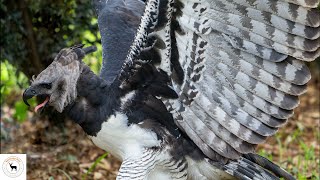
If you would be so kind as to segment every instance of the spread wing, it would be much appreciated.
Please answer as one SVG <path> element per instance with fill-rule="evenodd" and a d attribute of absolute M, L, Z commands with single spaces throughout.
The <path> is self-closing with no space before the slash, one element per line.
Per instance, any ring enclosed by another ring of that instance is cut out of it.
<path fill-rule="evenodd" d="M 169 0 L 148 0 L 136 36 L 118 78 L 122 89 L 131 88 L 131 89 L 147 87 L 143 78 L 143 74 L 148 75 L 146 67 L 156 66 L 160 74 L 166 73 L 170 81 L 162 81 L 167 86 L 171 86 L 178 95 L 178 98 L 166 98 L 156 91 L 164 90 L 163 86 L 157 85 L 151 88 L 154 94 L 163 101 L 167 108 L 173 115 L 176 125 L 201 149 L 204 154 L 213 159 L 218 155 L 232 159 L 237 159 L 243 154 L 253 152 L 256 145 L 264 142 L 267 137 L 274 135 L 277 131 L 293 113 L 293 109 L 297 107 L 299 103 L 298 96 L 306 91 L 306 84 L 310 78 L 310 73 L 304 62 L 313 60 L 320 55 L 320 34 L 320 13 L 316 8 L 320 1 L 312 0 Z"/>
<path fill-rule="evenodd" d="M 144 10 L 144 2 L 137 0 L 93 0 L 93 4 L 96 12 L 98 16 L 98 23 L 101 36 L 102 45 L 103 49 L 103 62 L 101 71 L 100 76 L 105 79 L 108 83 L 112 83 L 119 73 L 120 70 L 129 51 L 129 49 L 133 41 L 138 27 L 140 23 L 140 20 Z"/>

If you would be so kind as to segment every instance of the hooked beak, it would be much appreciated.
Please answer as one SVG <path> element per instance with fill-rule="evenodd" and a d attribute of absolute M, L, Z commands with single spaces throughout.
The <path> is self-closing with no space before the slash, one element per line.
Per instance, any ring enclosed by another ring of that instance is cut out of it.
<path fill-rule="evenodd" d="M 26 101 L 36 95 L 36 91 L 31 89 L 30 87 L 26 89 L 23 94 L 23 99 L 24 103 L 28 106 L 30 106 L 28 102 Z"/>
<path fill-rule="evenodd" d="M 28 102 L 28 98 L 29 99 L 35 96 L 42 98 L 45 98 L 45 100 L 40 104 L 36 106 L 34 110 L 36 111 L 34 112 L 38 112 L 39 109 L 41 109 L 41 112 L 48 103 L 50 99 L 50 96 L 46 94 L 37 94 L 36 90 L 32 89 L 32 87 L 30 87 L 26 89 L 23 94 L 23 99 L 24 103 L 28 106 L 30 106 Z"/>

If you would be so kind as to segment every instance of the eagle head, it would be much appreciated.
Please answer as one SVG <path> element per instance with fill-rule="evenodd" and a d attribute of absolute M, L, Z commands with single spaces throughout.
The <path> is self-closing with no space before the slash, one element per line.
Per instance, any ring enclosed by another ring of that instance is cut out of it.
<path fill-rule="evenodd" d="M 23 99 L 27 106 L 28 104 L 27 100 L 35 96 L 41 97 L 46 100 L 40 104 L 35 107 L 36 112 L 41 108 L 43 108 L 47 105 L 53 106 L 58 112 L 62 112 L 65 107 L 76 99 L 77 95 L 77 82 L 79 78 L 82 71 L 83 62 L 81 61 L 84 56 L 88 53 L 96 51 L 96 47 L 92 46 L 82 49 L 83 45 L 77 45 L 72 47 L 62 49 L 55 58 L 53 62 L 36 77 L 32 78 L 30 87 L 25 90 L 23 94 Z"/>

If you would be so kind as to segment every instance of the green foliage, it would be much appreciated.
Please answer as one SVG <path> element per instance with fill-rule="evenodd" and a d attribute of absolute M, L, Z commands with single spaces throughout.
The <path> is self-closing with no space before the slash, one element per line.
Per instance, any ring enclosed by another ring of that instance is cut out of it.
<path fill-rule="evenodd" d="M 303 124 L 297 121 L 297 128 L 289 134 L 289 135 L 282 131 L 278 132 L 275 136 L 275 139 L 277 143 L 277 153 L 274 157 L 270 151 L 263 149 L 258 150 L 258 154 L 269 159 L 270 160 L 278 163 L 282 167 L 299 179 L 320 179 L 318 169 L 314 167 L 320 167 L 320 162 L 317 156 L 316 148 L 313 146 L 311 146 L 302 138 L 306 135 L 304 134 L 305 128 Z M 292 148 L 294 143 L 295 145 L 294 149 L 298 155 L 292 156 L 288 156 L 284 154 Z M 314 135 L 318 140 L 317 135 L 320 134 L 317 128 L 311 130 L 314 131 Z"/>
<path fill-rule="evenodd" d="M 14 117 L 20 122 L 24 122 L 22 121 L 26 120 L 27 116 L 27 112 L 28 108 L 21 99 L 19 102 L 18 100 L 15 104 L 15 110 Z"/>
<path fill-rule="evenodd" d="M 88 170 L 82 177 L 82 180 L 88 179 L 87 178 L 87 176 L 93 172 L 96 167 L 101 161 L 103 159 L 106 157 L 107 157 L 108 153 L 107 152 L 98 157 Z"/>
<path fill-rule="evenodd" d="M 1 106 L 3 103 L 4 96 L 6 96 L 13 93 L 12 91 L 14 90 L 18 90 L 27 87 L 27 83 L 28 79 L 26 77 L 23 73 L 17 71 L 17 69 L 6 61 L 2 61 L 4 62 L 1 62 L 1 82 L 0 86 L 1 96 Z"/>
<path fill-rule="evenodd" d="M 28 83 L 27 84 L 28 80 L 27 77 L 22 73 L 17 71 L 15 67 L 8 63 L 8 61 L 3 61 L 5 62 L 1 62 L 1 81 L 0 85 L 1 97 L 1 107 L 5 104 L 9 105 L 14 107 L 14 112 L 13 117 L 20 122 L 23 122 L 27 117 L 27 113 L 28 107 L 25 105 L 20 97 L 23 89 L 27 87 Z M 35 100 L 29 102 L 31 103 L 29 104 L 34 105 L 35 104 Z"/>
<path fill-rule="evenodd" d="M 54 56 L 61 49 L 68 46 L 81 43 L 89 45 L 96 44 L 99 40 L 97 22 L 90 0 L 48 0 L 44 1 L 40 0 L 14 1 L 8 0 L 0 0 L 0 14 L 6 14 L 0 22 L 1 28 L 1 36 L 0 40 L 1 48 L 1 60 L 7 59 L 12 64 L 19 70 L 22 71 L 29 77 L 40 72 L 46 66 L 51 63 Z M 42 67 L 35 66 L 38 62 Z"/>

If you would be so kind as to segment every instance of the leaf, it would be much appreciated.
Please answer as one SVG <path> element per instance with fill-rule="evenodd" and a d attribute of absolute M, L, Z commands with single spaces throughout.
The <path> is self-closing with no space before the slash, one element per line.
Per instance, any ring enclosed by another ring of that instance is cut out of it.
<path fill-rule="evenodd" d="M 1 62 L 1 83 L 9 80 L 9 75 L 7 67 L 5 63 Z"/>
<path fill-rule="evenodd" d="M 21 99 L 20 101 L 16 102 L 15 105 L 15 111 L 14 116 L 20 123 L 26 120 L 27 116 L 27 112 L 28 108 Z"/>
<path fill-rule="evenodd" d="M 88 179 L 87 178 L 88 174 L 91 174 L 94 170 L 96 168 L 97 164 L 101 162 L 101 160 L 105 158 L 108 154 L 108 152 L 107 152 L 103 154 L 97 158 L 95 162 L 94 162 L 86 173 L 82 178 L 82 180 Z"/>
<path fill-rule="evenodd" d="M 85 39 L 91 42 L 95 42 L 96 40 L 96 36 L 91 32 L 87 30 L 87 32 L 86 30 L 83 34 Z"/>

